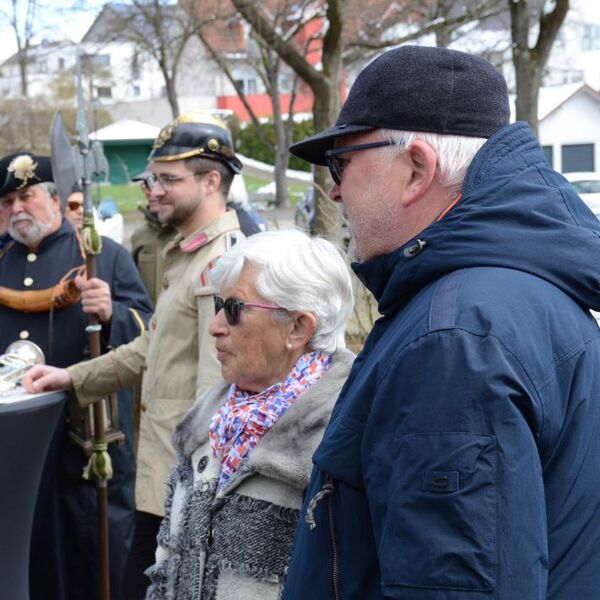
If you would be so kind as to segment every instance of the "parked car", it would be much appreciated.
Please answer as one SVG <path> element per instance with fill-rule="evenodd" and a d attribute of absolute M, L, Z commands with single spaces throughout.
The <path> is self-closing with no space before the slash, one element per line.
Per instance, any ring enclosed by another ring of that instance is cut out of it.
<path fill-rule="evenodd" d="M 316 235 L 315 221 L 316 215 L 314 195 L 314 188 L 310 187 L 303 195 L 301 199 L 297 202 L 294 217 L 294 224 L 311 235 Z M 350 241 L 350 232 L 346 220 L 342 218 L 342 238 L 344 249 L 347 249 Z"/>
<path fill-rule="evenodd" d="M 600 221 L 600 173 L 590 172 L 571 172 L 563 175 L 571 183 L 581 198 L 597 217 Z M 600 312 L 591 311 L 598 324 L 600 325 Z"/>
<path fill-rule="evenodd" d="M 314 188 L 310 187 L 303 195 L 301 199 L 297 202 L 294 217 L 294 222 L 297 227 L 305 231 L 311 235 L 314 235 L 315 231 L 315 213 L 314 192 Z"/>
<path fill-rule="evenodd" d="M 592 172 L 572 172 L 564 175 L 567 180 L 571 183 L 582 199 L 600 220 L 600 173 Z"/>

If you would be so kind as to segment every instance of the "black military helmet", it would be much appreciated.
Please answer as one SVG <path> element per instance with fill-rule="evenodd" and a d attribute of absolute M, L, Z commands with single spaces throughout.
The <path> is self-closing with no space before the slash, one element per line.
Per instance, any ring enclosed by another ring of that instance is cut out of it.
<path fill-rule="evenodd" d="M 230 133 L 224 122 L 215 116 L 204 113 L 186 113 L 176 118 L 161 130 L 155 141 L 152 151 L 149 156 L 149 161 L 162 162 L 180 160 L 197 156 L 220 161 L 225 164 L 236 174 L 241 173 L 242 163 L 235 155 Z"/>
<path fill-rule="evenodd" d="M 0 197 L 11 192 L 17 191 L 39 183 L 53 181 L 53 177 L 50 158 L 51 157 L 34 155 L 28 152 L 20 152 L 3 157 L 0 161 Z"/>

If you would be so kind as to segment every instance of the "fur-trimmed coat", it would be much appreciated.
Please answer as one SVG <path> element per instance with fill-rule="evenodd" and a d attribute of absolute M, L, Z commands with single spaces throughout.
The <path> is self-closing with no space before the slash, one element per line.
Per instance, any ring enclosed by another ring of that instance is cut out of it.
<path fill-rule="evenodd" d="M 280 598 L 286 575 L 299 513 L 312 469 L 312 454 L 320 441 L 335 402 L 349 372 L 354 355 L 343 349 L 334 354 L 330 368 L 314 385 L 304 392 L 263 437 L 240 468 L 217 494 L 221 463 L 213 455 L 208 435 L 210 421 L 227 397 L 229 386 L 224 381 L 215 385 L 199 398 L 177 426 L 173 440 L 179 458 L 169 481 L 165 516 L 157 539 L 156 564 L 147 571 L 152 581 L 146 600 L 276 600 Z"/>

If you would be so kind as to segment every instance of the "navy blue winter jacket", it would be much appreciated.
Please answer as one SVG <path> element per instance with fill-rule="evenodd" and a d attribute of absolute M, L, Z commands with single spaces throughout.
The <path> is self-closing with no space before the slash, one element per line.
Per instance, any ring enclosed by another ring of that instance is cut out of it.
<path fill-rule="evenodd" d="M 600 332 L 588 309 L 600 309 L 600 224 L 563 177 L 551 170 L 528 125 L 519 123 L 500 129 L 478 152 L 467 173 L 460 202 L 443 218 L 396 251 L 355 266 L 356 272 L 377 298 L 381 314 L 342 391 L 322 442 L 313 457 L 315 465 L 297 535 L 284 600 L 397 598 L 407 600 L 591 600 L 600 598 Z"/>

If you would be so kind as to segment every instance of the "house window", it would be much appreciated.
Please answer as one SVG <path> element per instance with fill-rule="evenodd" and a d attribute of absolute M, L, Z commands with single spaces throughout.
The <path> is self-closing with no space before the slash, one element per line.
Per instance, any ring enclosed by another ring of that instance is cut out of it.
<path fill-rule="evenodd" d="M 133 96 L 138 97 L 142 94 L 141 93 L 140 86 L 136 85 L 134 85 L 133 88 Z"/>
<path fill-rule="evenodd" d="M 571 145 L 564 145 L 561 147 L 562 161 L 562 173 L 586 171 L 594 171 L 594 144 L 573 144 Z"/>
<path fill-rule="evenodd" d="M 552 166 L 553 168 L 553 147 L 551 146 L 542 146 L 542 149 L 545 157 L 551 168 Z"/>
<path fill-rule="evenodd" d="M 62 71 L 63 70 L 65 69 L 65 59 L 61 57 L 61 58 L 58 59 L 58 69 Z"/>
<path fill-rule="evenodd" d="M 257 83 L 256 79 L 252 78 L 242 78 L 236 80 L 236 85 L 240 87 L 243 93 L 247 95 L 252 94 L 257 94 Z"/>
<path fill-rule="evenodd" d="M 112 98 L 112 88 L 107 86 L 102 86 L 104 87 L 98 87 L 96 88 L 96 92 L 97 98 Z"/>
<path fill-rule="evenodd" d="M 582 45 L 582 49 L 585 51 L 591 51 L 600 49 L 600 25 L 594 24 L 584 24 L 583 28 Z"/>
<path fill-rule="evenodd" d="M 110 66 L 110 55 L 106 54 L 86 54 L 82 56 L 82 64 L 86 65 L 101 66 Z"/>
<path fill-rule="evenodd" d="M 133 79 L 139 79 L 140 77 L 140 64 L 139 57 L 137 52 L 134 52 L 132 56 L 131 63 L 131 75 Z"/>

